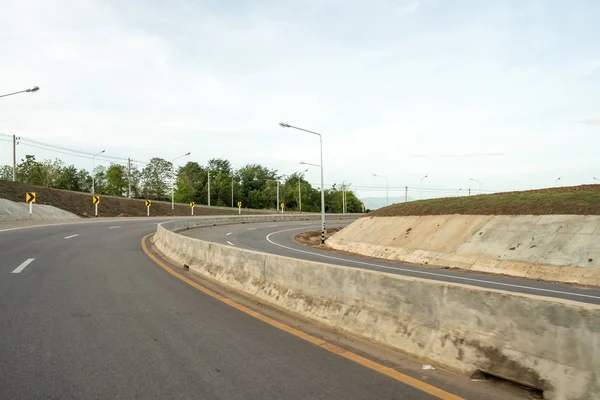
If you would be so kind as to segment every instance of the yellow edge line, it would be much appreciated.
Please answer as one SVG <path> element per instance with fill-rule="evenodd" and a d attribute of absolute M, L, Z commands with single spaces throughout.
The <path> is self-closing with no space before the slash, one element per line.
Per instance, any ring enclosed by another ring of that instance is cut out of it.
<path fill-rule="evenodd" d="M 206 288 L 173 270 L 150 252 L 145 243 L 147 238 L 154 234 L 149 234 L 142 238 L 141 244 L 144 252 L 155 262 L 173 276 L 183 281 L 206 294 L 223 302 L 270 325 L 318 346 L 330 352 L 334 353 L 359 364 L 432 395 L 443 400 L 463 400 L 465 399 L 447 392 L 443 390 L 373 361 L 351 352 L 333 344 L 327 342 L 268 317 L 235 302 Z"/>

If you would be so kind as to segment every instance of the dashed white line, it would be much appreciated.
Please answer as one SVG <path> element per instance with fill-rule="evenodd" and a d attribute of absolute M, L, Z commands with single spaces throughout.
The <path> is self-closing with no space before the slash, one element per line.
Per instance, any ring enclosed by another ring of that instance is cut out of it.
<path fill-rule="evenodd" d="M 232 242 L 228 241 L 227 242 L 228 244 L 232 246 L 235 246 Z"/>
<path fill-rule="evenodd" d="M 228 236 L 232 234 L 232 232 L 230 232 L 225 235 Z"/>
<path fill-rule="evenodd" d="M 79 234 L 75 234 L 73 235 L 72 235 L 64 237 L 64 239 L 68 239 L 79 236 Z"/>
<path fill-rule="evenodd" d="M 361 265 L 412 273 L 429 276 L 441 277 L 459 280 L 461 281 L 481 283 L 499 286 L 500 287 L 508 287 L 520 289 L 524 289 L 547 293 L 561 294 L 594 299 L 600 299 L 600 296 L 589 295 L 578 293 L 533 287 L 522 285 L 491 281 L 487 280 L 471 278 L 460 276 L 456 276 L 439 273 L 402 268 L 347 259 L 298 249 L 279 244 L 272 241 L 270 237 L 276 234 L 297 230 L 305 229 L 307 228 L 293 228 L 270 233 L 266 237 L 267 241 L 274 245 L 291 251 L 308 254 L 319 257 L 351 263 Z"/>
<path fill-rule="evenodd" d="M 111 226 L 113 227 L 109 227 L 109 229 L 114 229 L 121 228 L 121 226 Z"/>
<path fill-rule="evenodd" d="M 11 272 L 16 274 L 21 272 L 24 269 L 32 262 L 36 259 L 34 258 L 29 258 L 21 264 L 14 270 Z"/>
<path fill-rule="evenodd" d="M 270 225 L 269 228 L 277 227 L 279 225 Z"/>
<path fill-rule="evenodd" d="M 257 228 L 248 228 L 248 231 L 254 230 Z"/>

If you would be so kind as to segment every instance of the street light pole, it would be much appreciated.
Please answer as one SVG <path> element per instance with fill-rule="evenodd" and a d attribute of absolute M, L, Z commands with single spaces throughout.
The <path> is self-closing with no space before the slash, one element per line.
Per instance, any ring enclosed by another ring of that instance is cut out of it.
<path fill-rule="evenodd" d="M 6 97 L 22 93 L 31 92 L 35 92 L 39 90 L 39 87 L 37 86 L 32 86 L 34 87 L 23 90 L 15 92 L 2 95 L 0 95 L 0 98 L 5 97 Z"/>
<path fill-rule="evenodd" d="M 231 206 L 233 209 L 234 203 L 234 178 L 232 175 L 231 182 Z"/>
<path fill-rule="evenodd" d="M 380 175 L 374 173 L 373 176 L 374 177 L 384 178 L 386 181 L 386 206 L 390 205 L 389 204 L 389 187 L 388 178 L 384 176 Z"/>
<path fill-rule="evenodd" d="M 559 178 L 555 181 L 554 186 L 558 185 L 557 184 L 561 179 L 561 177 L 557 177 Z"/>
<path fill-rule="evenodd" d="M 210 206 L 210 171 L 208 168 L 207 173 L 207 186 L 208 184 L 207 191 L 207 205 Z"/>
<path fill-rule="evenodd" d="M 600 179 L 596 178 L 597 177 L 593 177 L 593 180 L 600 181 Z"/>
<path fill-rule="evenodd" d="M 105 152 L 105 150 L 103 150 L 98 153 L 94 154 L 92 158 L 93 165 L 92 172 L 92 176 L 93 180 L 92 185 L 92 194 L 95 194 L 95 175 L 94 171 L 95 167 L 95 157 Z"/>
<path fill-rule="evenodd" d="M 476 179 L 470 178 L 469 179 L 470 181 L 474 181 L 478 183 L 479 194 L 481 194 L 481 181 Z"/>
<path fill-rule="evenodd" d="M 423 184 L 423 180 L 429 176 L 427 175 L 425 175 L 422 179 L 421 177 L 420 186 L 420 200 L 424 199 L 423 198 L 422 194 L 423 186 L 422 188 Z"/>
<path fill-rule="evenodd" d="M 320 142 L 320 156 L 321 164 L 320 162 L 321 174 L 321 234 L 321 243 L 324 244 L 325 242 L 325 212 L 324 189 L 323 152 L 323 146 L 322 135 L 316 132 L 297 127 L 281 122 L 280 121 L 279 126 L 286 128 L 291 128 L 299 130 L 319 136 Z"/>
<path fill-rule="evenodd" d="M 172 215 L 174 215 L 174 197 L 175 183 L 175 179 L 174 174 L 175 176 L 174 167 L 174 161 L 175 161 L 180 158 L 187 156 L 191 154 L 189 151 L 188 153 L 184 154 L 173 159 L 172 159 L 171 163 L 172 175 L 173 182 L 172 183 Z"/>

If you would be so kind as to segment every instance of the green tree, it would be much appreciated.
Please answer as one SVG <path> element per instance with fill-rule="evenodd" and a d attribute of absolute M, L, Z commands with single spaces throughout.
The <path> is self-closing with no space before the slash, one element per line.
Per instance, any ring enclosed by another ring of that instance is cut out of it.
<path fill-rule="evenodd" d="M 104 194 L 107 182 L 106 177 L 106 167 L 101 165 L 95 167 L 93 173 L 93 188 L 95 194 Z"/>
<path fill-rule="evenodd" d="M 264 193 L 267 186 L 267 181 L 272 181 L 277 179 L 277 170 L 271 170 L 259 164 L 248 164 L 237 171 L 239 182 L 240 201 L 242 201 L 244 207 L 257 208 L 265 208 L 274 206 L 275 201 L 269 201 L 271 200 L 268 195 Z M 263 192 L 259 196 L 258 191 Z"/>
<path fill-rule="evenodd" d="M 34 155 L 26 155 L 17 166 L 16 172 L 18 181 L 28 184 L 42 186 L 43 184 L 42 164 L 36 160 Z"/>
<path fill-rule="evenodd" d="M 118 196 L 122 196 L 126 193 L 128 184 L 127 180 L 125 167 L 119 164 L 111 164 L 106 171 L 106 186 L 103 192 L 108 195 Z"/>
<path fill-rule="evenodd" d="M 12 180 L 13 175 L 12 171 L 12 167 L 8 165 L 2 165 L 4 166 L 0 166 L 0 180 Z"/>
<path fill-rule="evenodd" d="M 157 200 L 166 200 L 170 198 L 170 182 L 172 178 L 172 163 L 164 159 L 155 157 L 150 160 L 150 161 L 142 171 L 143 194 L 147 198 Z"/>
<path fill-rule="evenodd" d="M 199 204 L 207 202 L 206 197 L 206 192 L 205 188 L 207 180 L 207 170 L 201 166 L 196 162 L 189 162 L 178 168 L 175 185 L 176 189 L 175 194 L 175 200 L 178 202 L 188 202 L 193 201 Z"/>
<path fill-rule="evenodd" d="M 77 176 L 77 183 L 80 191 L 87 192 L 91 192 L 92 184 L 92 178 L 88 171 L 84 169 L 82 169 L 78 171 Z"/>
<path fill-rule="evenodd" d="M 69 165 L 71 166 L 61 168 L 59 176 L 54 187 L 61 189 L 71 190 L 76 191 L 81 191 L 81 188 L 78 174 L 79 172 L 74 165 Z"/>

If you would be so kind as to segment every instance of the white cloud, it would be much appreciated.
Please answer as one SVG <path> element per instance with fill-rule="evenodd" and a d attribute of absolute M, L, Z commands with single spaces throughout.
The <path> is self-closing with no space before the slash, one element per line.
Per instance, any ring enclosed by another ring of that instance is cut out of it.
<path fill-rule="evenodd" d="M 181 0 L 170 3 L 131 1 L 7 0 L 0 5 L 0 44 L 3 56 L 0 93 L 37 84 L 40 92 L 1 99 L 0 132 L 14 133 L 57 144 L 91 151 L 100 147 L 117 156 L 147 159 L 153 156 L 173 157 L 188 149 L 200 163 L 212 157 L 227 157 L 236 165 L 258 161 L 288 174 L 298 169 L 298 161 L 318 162 L 318 141 L 313 137 L 277 127 L 280 120 L 323 132 L 328 181 L 352 180 L 355 185 L 371 186 L 372 171 L 386 175 L 399 186 L 416 182 L 427 171 L 432 186 L 463 187 L 466 178 L 477 172 L 488 188 L 499 190 L 543 186 L 566 165 L 580 165 L 561 181 L 576 185 L 593 173 L 595 154 L 600 141 L 593 131 L 597 118 L 575 119 L 579 116 L 598 112 L 598 49 L 578 33 L 594 26 L 590 11 L 569 6 L 570 20 L 557 18 L 565 13 L 534 2 L 518 8 L 489 1 L 467 8 L 441 1 L 320 1 L 198 2 Z M 10 163 L 10 147 L 0 143 L 0 163 Z"/>

